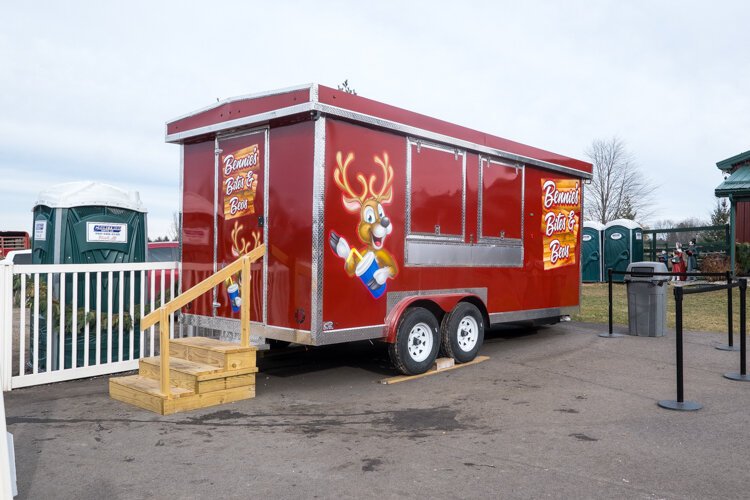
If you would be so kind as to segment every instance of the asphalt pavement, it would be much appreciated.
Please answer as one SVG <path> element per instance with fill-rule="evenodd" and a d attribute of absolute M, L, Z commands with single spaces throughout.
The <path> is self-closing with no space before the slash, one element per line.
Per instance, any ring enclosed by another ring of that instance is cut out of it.
<path fill-rule="evenodd" d="M 658 408 L 657 400 L 675 398 L 675 340 L 672 331 L 665 337 L 600 338 L 604 325 L 566 323 L 537 329 L 500 329 L 488 332 L 482 352 L 490 361 L 394 385 L 378 384 L 381 379 L 393 375 L 383 344 L 368 342 L 320 348 L 295 347 L 271 353 L 260 362 L 256 399 L 164 417 L 109 399 L 107 377 L 14 390 L 5 397 L 9 431 L 14 434 L 20 498 L 40 499 L 287 498 L 697 498 L 750 498 L 750 383 L 728 381 L 721 374 L 739 369 L 739 353 L 714 350 L 713 345 L 727 340 L 720 334 L 687 332 L 685 336 L 685 398 L 705 405 L 698 412 L 678 412 Z"/>

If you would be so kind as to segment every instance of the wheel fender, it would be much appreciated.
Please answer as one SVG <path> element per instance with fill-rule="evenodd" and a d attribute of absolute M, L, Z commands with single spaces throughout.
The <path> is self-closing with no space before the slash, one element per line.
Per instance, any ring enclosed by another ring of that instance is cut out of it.
<path fill-rule="evenodd" d="M 405 297 L 393 307 L 386 317 L 385 322 L 385 342 L 390 343 L 395 342 L 399 320 L 402 315 L 408 308 L 416 303 L 430 303 L 437 307 L 444 313 L 448 313 L 460 302 L 470 297 L 475 299 L 483 304 L 481 298 L 474 294 L 438 294 L 436 295 L 416 295 Z"/>

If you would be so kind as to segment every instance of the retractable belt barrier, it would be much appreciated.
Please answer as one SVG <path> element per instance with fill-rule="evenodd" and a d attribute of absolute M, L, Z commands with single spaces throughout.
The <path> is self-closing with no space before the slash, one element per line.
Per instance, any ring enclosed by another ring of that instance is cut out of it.
<path fill-rule="evenodd" d="M 618 338 L 624 336 L 613 332 L 613 300 L 612 292 L 613 284 L 612 275 L 661 276 L 673 276 L 722 277 L 726 279 L 726 284 L 699 284 L 688 286 L 678 286 L 674 288 L 676 323 L 676 374 L 677 400 L 662 400 L 658 402 L 658 406 L 671 410 L 690 411 L 702 408 L 700 403 L 684 400 L 683 339 L 683 301 L 684 295 L 698 294 L 727 289 L 727 319 L 728 341 L 726 345 L 717 346 L 717 350 L 736 351 L 733 342 L 733 320 L 732 289 L 738 286 L 740 293 L 740 371 L 724 373 L 724 377 L 731 380 L 744 381 L 750 381 L 746 367 L 747 356 L 746 323 L 746 306 L 747 278 L 740 278 L 733 282 L 730 273 L 708 273 L 632 271 L 616 271 L 608 269 L 609 328 L 607 333 L 598 334 L 604 338 Z"/>

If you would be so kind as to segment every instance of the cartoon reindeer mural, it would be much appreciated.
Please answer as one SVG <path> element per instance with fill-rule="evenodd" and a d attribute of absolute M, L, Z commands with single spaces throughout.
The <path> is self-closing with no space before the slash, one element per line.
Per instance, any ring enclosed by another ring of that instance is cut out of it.
<path fill-rule="evenodd" d="M 396 278 L 398 267 L 393 257 L 384 247 L 386 238 L 393 231 L 393 227 L 382 206 L 390 203 L 393 195 L 393 169 L 389 163 L 388 154 L 384 153 L 382 157 L 374 156 L 374 162 L 383 170 L 383 182 L 379 191 L 375 189 L 376 175 L 371 175 L 368 182 L 362 173 L 357 174 L 356 179 L 361 186 L 361 193 L 355 192 L 347 178 L 347 170 L 354 159 L 354 154 L 350 152 L 342 163 L 342 151 L 336 154 L 337 167 L 334 171 L 334 180 L 342 192 L 342 202 L 348 212 L 357 213 L 360 218 L 357 229 L 358 238 L 367 246 L 359 250 L 350 247 L 346 240 L 331 230 L 329 242 L 334 253 L 344 260 L 344 269 L 349 276 L 358 276 L 374 298 L 379 298 L 385 291 L 387 278 Z"/>

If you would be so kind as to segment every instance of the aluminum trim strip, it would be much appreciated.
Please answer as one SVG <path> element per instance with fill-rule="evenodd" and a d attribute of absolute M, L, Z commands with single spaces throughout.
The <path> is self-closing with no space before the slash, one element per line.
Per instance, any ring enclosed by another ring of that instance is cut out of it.
<path fill-rule="evenodd" d="M 516 243 L 509 245 L 495 245 L 477 244 L 473 245 L 461 243 L 417 241 L 407 238 L 405 263 L 406 267 L 470 267 L 474 268 L 497 267 L 507 267 L 511 268 L 523 267 L 523 247 Z"/>
<path fill-rule="evenodd" d="M 552 308 L 529 310 L 490 313 L 489 316 L 491 324 L 522 321 L 574 314 L 580 310 L 580 306 L 568 306 L 564 307 Z"/>
<path fill-rule="evenodd" d="M 379 326 L 361 327 L 349 329 L 333 330 L 325 332 L 319 339 L 315 345 L 321 346 L 355 341 L 383 338 L 385 336 L 384 325 L 377 325 Z"/>
<path fill-rule="evenodd" d="M 311 338 L 311 343 L 317 343 L 322 336 L 323 308 L 323 290 L 324 284 L 323 277 L 325 253 L 324 214 L 325 188 L 326 121 L 326 117 L 320 117 L 315 121 L 314 138 L 313 180 L 312 207 L 312 248 L 311 265 L 312 269 L 310 326 Z"/>
<path fill-rule="evenodd" d="M 440 289 L 403 291 L 395 292 L 388 292 L 386 300 L 387 302 L 387 314 L 389 314 L 394 307 L 405 298 L 420 296 L 435 296 L 461 294 L 470 294 L 478 296 L 486 305 L 488 295 L 487 288 L 483 287 L 470 288 Z"/>
<path fill-rule="evenodd" d="M 183 325 L 220 331 L 227 333 L 221 337 L 229 341 L 235 341 L 239 342 L 241 327 L 240 319 L 222 317 L 218 316 L 214 317 L 186 313 L 181 315 L 181 322 Z M 257 334 L 251 334 L 250 339 L 251 345 L 255 345 L 264 344 L 264 337 Z M 263 326 L 258 323 L 251 322 L 251 326 L 257 328 Z"/>
<path fill-rule="evenodd" d="M 183 250 L 183 239 L 182 235 L 183 221 L 183 212 L 184 208 L 183 204 L 184 192 L 184 168 L 185 144 L 180 144 L 180 165 L 178 202 L 179 204 L 178 221 L 179 227 L 177 228 L 178 234 L 176 235 L 178 242 L 178 260 L 177 264 L 178 268 L 177 277 L 177 293 L 178 295 L 182 294 L 182 272 Z M 178 320 L 177 324 L 179 325 L 179 335 L 182 336 L 182 323 Z M 178 314 L 178 319 L 182 313 L 181 310 Z"/>
<path fill-rule="evenodd" d="M 404 226 L 405 235 L 411 234 L 411 184 L 412 186 L 411 177 L 411 148 L 412 146 L 409 138 L 405 138 L 406 152 L 406 175 L 405 198 L 405 222 Z"/>
<path fill-rule="evenodd" d="M 204 112 L 212 110 L 226 104 L 230 104 L 235 102 L 284 94 L 315 87 L 317 93 L 317 84 L 310 83 L 306 84 L 268 91 L 231 97 L 220 101 L 169 120 L 165 124 L 165 132 L 167 126 L 171 123 L 200 114 Z"/>
<path fill-rule="evenodd" d="M 213 265 L 212 267 L 214 275 L 217 271 L 218 261 L 218 212 L 219 172 L 219 158 L 221 151 L 219 145 L 219 137 L 214 138 L 214 157 L 214 196 L 213 205 L 214 211 L 213 232 Z M 212 303 L 211 307 L 212 315 L 216 316 L 216 309 L 212 306 L 217 303 L 217 287 L 213 287 L 212 292 Z"/>
<path fill-rule="evenodd" d="M 265 156 L 264 161 L 264 215 L 263 242 L 266 246 L 266 251 L 263 260 L 263 278 L 262 291 L 263 295 L 262 304 L 262 312 L 263 324 L 268 324 L 268 319 L 267 315 L 268 307 L 268 263 L 269 247 L 268 243 L 269 233 L 269 189 L 270 181 L 269 177 L 270 159 L 270 130 L 267 126 L 265 130 L 264 139 Z"/>

